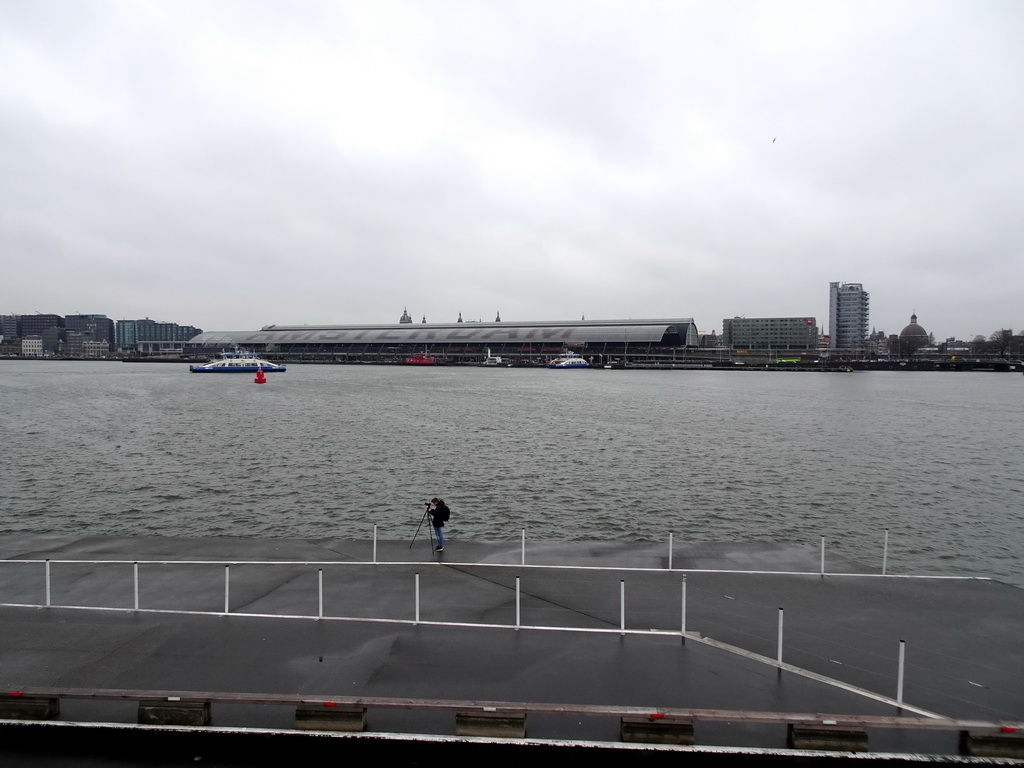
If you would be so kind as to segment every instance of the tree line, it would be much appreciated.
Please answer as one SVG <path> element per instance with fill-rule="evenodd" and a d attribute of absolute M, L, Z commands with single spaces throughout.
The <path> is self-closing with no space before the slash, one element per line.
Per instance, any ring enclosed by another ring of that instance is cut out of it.
<path fill-rule="evenodd" d="M 972 354 L 995 356 L 1006 358 L 1020 359 L 1024 353 L 1024 335 L 1015 335 L 1012 329 L 1005 328 L 995 331 L 987 338 L 982 335 L 978 335 L 970 342 Z"/>

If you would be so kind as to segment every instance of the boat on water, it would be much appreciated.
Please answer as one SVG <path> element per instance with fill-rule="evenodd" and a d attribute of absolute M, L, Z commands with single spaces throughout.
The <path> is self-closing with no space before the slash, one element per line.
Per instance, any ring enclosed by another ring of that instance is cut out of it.
<path fill-rule="evenodd" d="M 286 372 L 286 367 L 260 358 L 254 353 L 223 353 L 218 359 L 203 365 L 189 365 L 189 371 L 195 373 L 251 373 L 259 371 L 265 372 Z"/>
<path fill-rule="evenodd" d="M 404 364 L 409 365 L 430 366 L 437 365 L 436 359 L 424 353 L 423 354 L 417 353 L 405 359 Z"/>
<path fill-rule="evenodd" d="M 511 363 L 498 356 L 492 356 L 490 348 L 487 348 L 487 355 L 483 361 L 479 363 L 479 366 L 484 367 L 510 367 Z"/>
<path fill-rule="evenodd" d="M 575 353 L 568 351 L 563 355 L 551 360 L 547 364 L 547 368 L 564 369 L 590 368 L 590 364 L 585 358 Z"/>

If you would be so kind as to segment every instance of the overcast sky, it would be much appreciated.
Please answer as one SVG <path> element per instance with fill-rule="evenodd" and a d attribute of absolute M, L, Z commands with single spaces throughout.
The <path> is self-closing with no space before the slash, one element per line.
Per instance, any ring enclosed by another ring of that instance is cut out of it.
<path fill-rule="evenodd" d="M 921 324 L 941 339 L 1024 327 L 1024 2 L 982 0 L 573 2 L 226 0 L 0 0 L 0 313 L 103 313 L 115 319 L 149 317 L 216 330 L 249 330 L 268 324 L 396 322 L 406 306 L 418 323 L 476 319 L 532 320 L 693 317 L 701 330 L 720 330 L 724 317 L 815 316 L 826 331 L 829 281 L 861 282 L 871 295 L 871 327 L 897 334 L 916 309 Z"/>

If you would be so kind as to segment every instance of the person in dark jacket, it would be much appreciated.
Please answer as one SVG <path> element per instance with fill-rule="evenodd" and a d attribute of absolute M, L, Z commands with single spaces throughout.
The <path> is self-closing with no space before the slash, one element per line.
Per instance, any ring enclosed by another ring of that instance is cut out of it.
<path fill-rule="evenodd" d="M 428 509 L 437 539 L 437 544 L 435 551 L 440 552 L 444 550 L 444 545 L 443 528 L 444 524 L 450 517 L 450 511 L 443 499 L 435 497 L 430 501 L 432 506 Z"/>

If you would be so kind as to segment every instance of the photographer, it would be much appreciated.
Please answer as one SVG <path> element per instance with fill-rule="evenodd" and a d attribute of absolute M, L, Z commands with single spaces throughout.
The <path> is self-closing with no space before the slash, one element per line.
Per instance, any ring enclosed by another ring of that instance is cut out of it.
<path fill-rule="evenodd" d="M 437 544 L 434 551 L 439 552 L 444 551 L 443 527 L 445 522 L 450 519 L 450 511 L 444 500 L 434 497 L 428 505 L 427 511 L 431 518 L 431 523 L 436 534 Z"/>

